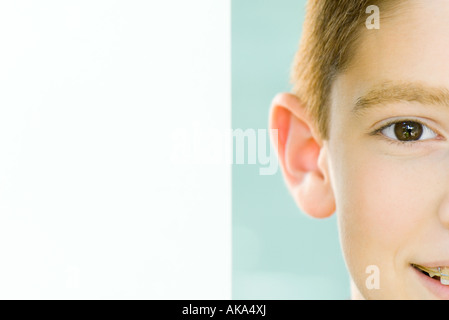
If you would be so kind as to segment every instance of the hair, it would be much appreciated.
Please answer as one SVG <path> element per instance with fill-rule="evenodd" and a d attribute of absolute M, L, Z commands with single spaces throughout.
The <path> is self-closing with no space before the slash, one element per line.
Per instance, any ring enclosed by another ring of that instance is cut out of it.
<path fill-rule="evenodd" d="M 389 0 L 308 0 L 306 16 L 300 46 L 294 60 L 291 78 L 293 86 L 293 93 L 297 95 L 304 104 L 307 112 L 311 118 L 322 139 L 328 139 L 329 107 L 329 97 L 332 83 L 336 76 L 347 68 L 354 55 L 356 40 L 359 38 L 365 22 L 369 16 L 366 12 L 366 8 L 371 5 L 379 6 L 383 14 L 385 6 L 397 1 Z"/>

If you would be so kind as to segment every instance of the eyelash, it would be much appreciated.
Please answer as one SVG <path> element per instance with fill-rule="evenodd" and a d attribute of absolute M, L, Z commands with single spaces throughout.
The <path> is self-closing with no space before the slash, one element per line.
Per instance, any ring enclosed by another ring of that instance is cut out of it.
<path fill-rule="evenodd" d="M 405 146 L 411 147 L 417 143 L 422 142 L 422 140 L 412 141 L 408 141 L 394 140 L 387 137 L 383 134 L 382 133 L 383 130 L 395 124 L 403 122 L 408 121 L 420 124 L 421 126 L 426 127 L 434 132 L 435 134 L 440 135 L 436 130 L 432 129 L 428 126 L 422 122 L 416 119 L 396 119 L 388 122 L 380 128 L 373 131 L 370 135 L 374 136 L 378 136 L 387 140 L 390 144 L 394 145 Z"/>

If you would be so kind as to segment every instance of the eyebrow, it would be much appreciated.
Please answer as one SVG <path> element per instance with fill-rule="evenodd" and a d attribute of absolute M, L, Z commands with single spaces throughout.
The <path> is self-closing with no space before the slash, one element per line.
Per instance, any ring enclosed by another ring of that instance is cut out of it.
<path fill-rule="evenodd" d="M 407 82 L 396 82 L 388 81 L 374 87 L 364 95 L 358 98 L 353 109 L 353 113 L 358 114 L 370 108 L 391 103 L 406 101 L 409 102 L 416 102 L 425 105 L 437 105 L 449 107 L 449 90 L 444 87 L 434 87 L 425 85 L 421 83 Z"/>

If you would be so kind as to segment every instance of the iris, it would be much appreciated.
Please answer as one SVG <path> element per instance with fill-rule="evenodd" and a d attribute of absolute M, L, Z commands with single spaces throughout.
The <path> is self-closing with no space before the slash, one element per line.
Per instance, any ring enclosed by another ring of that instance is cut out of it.
<path fill-rule="evenodd" d="M 423 133 L 423 126 L 419 123 L 411 121 L 403 121 L 405 122 L 400 122 L 395 124 L 394 129 L 395 134 L 398 140 L 403 141 L 412 141 L 419 140 L 421 137 Z"/>

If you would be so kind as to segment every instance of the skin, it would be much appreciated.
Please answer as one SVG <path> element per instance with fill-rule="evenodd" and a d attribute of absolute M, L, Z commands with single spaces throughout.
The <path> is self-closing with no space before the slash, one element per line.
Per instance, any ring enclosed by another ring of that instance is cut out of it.
<path fill-rule="evenodd" d="M 287 93 L 279 94 L 273 101 L 270 119 L 270 128 L 278 130 L 279 138 L 276 142 L 284 178 L 291 193 L 301 210 L 316 218 L 325 218 L 337 213 L 342 249 L 352 281 L 352 299 L 432 299 L 449 298 L 448 290 L 438 294 L 428 288 L 412 267 L 411 263 L 425 264 L 441 262 L 449 266 L 449 105 L 424 101 L 409 101 L 409 97 L 374 104 L 357 113 L 353 111 L 358 100 L 380 85 L 391 82 L 396 84 L 411 83 L 427 88 L 449 89 L 449 32 L 449 2 L 444 0 L 409 0 L 399 14 L 390 16 L 382 22 L 379 30 L 364 31 L 350 67 L 338 76 L 333 84 L 331 95 L 329 138 L 323 141 L 305 111 L 305 106 L 297 97 Z M 385 130 L 379 131 L 387 121 L 412 120 L 429 129 L 424 139 L 402 143 Z M 366 268 L 372 265 L 378 266 L 381 287 L 370 290 L 366 285 L 367 276 Z"/>

